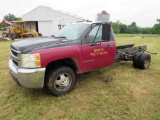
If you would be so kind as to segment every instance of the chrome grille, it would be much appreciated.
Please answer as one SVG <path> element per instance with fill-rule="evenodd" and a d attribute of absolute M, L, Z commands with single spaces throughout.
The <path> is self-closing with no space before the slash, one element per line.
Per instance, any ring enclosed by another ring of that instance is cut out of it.
<path fill-rule="evenodd" d="M 15 56 L 17 57 L 18 53 L 14 52 L 16 51 L 11 50 L 11 53 Z"/>
<path fill-rule="evenodd" d="M 21 59 L 20 58 L 20 54 L 21 52 L 11 48 L 10 55 L 12 60 L 15 65 L 20 67 L 20 65 L 19 64 Z"/>
<path fill-rule="evenodd" d="M 17 66 L 18 66 L 18 62 L 12 59 L 13 63 Z"/>

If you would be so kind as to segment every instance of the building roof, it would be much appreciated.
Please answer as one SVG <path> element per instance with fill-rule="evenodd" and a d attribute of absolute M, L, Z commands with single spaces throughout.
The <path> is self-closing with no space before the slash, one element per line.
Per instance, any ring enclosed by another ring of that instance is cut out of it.
<path fill-rule="evenodd" d="M 45 6 L 39 6 L 34 9 L 30 11 L 22 16 L 23 17 L 29 14 L 35 10 L 39 8 L 44 8 L 49 10 L 55 12 L 65 15 L 66 15 L 80 19 L 86 20 L 84 19 L 83 18 L 76 15 L 73 15 L 69 13 L 61 11 L 62 10 L 55 10 L 49 7 Z"/>

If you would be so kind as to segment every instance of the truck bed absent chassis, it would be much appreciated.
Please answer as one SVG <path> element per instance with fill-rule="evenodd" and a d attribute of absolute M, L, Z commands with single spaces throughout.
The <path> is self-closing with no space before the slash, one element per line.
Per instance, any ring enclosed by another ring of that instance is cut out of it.
<path fill-rule="evenodd" d="M 138 53 L 143 53 L 147 50 L 147 46 L 146 45 L 142 46 L 140 46 L 134 47 L 134 44 L 130 44 L 126 45 L 118 46 L 116 48 L 116 53 L 115 62 L 119 62 L 123 60 L 125 61 L 129 61 L 127 60 L 132 61 L 133 61 L 133 57 Z"/>

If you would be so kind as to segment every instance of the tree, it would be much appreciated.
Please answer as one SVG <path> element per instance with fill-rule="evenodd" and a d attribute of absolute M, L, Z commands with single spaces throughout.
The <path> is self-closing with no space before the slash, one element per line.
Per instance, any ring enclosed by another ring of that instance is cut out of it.
<path fill-rule="evenodd" d="M 136 34 L 158 34 L 159 33 L 159 29 L 158 25 L 160 25 L 160 24 L 155 25 L 154 27 L 150 27 L 142 28 L 137 26 L 136 22 L 133 22 L 129 25 L 123 24 L 119 21 L 115 22 L 111 22 L 112 27 L 114 32 L 114 33 L 118 34 L 116 33 L 121 33 L 125 34 L 123 33 Z"/>
<path fill-rule="evenodd" d="M 4 18 L 5 20 L 10 21 L 21 21 L 23 19 L 21 17 L 17 17 L 14 15 L 10 13 L 4 16 Z M 5 27 L 10 26 L 6 24 L 2 24 L 1 26 L 0 24 L 0 29 Z"/>
<path fill-rule="evenodd" d="M 128 26 L 124 24 L 121 23 L 120 26 L 120 33 L 128 33 Z"/>
<path fill-rule="evenodd" d="M 131 25 L 128 26 L 129 32 L 131 34 L 139 33 L 138 26 L 137 28 L 136 22 L 132 22 Z"/>
<path fill-rule="evenodd" d="M 139 33 L 144 34 L 154 34 L 153 28 L 147 27 L 145 28 L 139 28 Z"/>
<path fill-rule="evenodd" d="M 154 31 L 156 34 L 160 34 L 160 24 L 155 24 L 153 27 Z"/>
<path fill-rule="evenodd" d="M 22 18 L 20 17 L 15 18 L 18 20 L 16 21 L 22 21 Z"/>
<path fill-rule="evenodd" d="M 9 13 L 9 14 L 4 16 L 4 19 L 8 21 L 15 21 L 16 18 L 15 15 Z"/>
<path fill-rule="evenodd" d="M 160 19 L 157 19 L 157 20 L 159 23 L 160 25 Z"/>
<path fill-rule="evenodd" d="M 4 16 L 4 18 L 5 20 L 10 21 L 21 21 L 23 19 L 21 17 L 17 17 L 14 15 L 10 13 Z"/>
<path fill-rule="evenodd" d="M 116 22 L 112 22 L 112 24 L 111 22 L 114 33 L 117 33 L 115 34 L 120 33 L 120 22 L 118 21 Z"/>

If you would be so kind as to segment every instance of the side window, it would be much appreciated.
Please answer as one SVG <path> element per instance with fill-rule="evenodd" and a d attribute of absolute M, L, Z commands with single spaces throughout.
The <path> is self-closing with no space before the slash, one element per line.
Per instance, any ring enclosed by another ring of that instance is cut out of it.
<path fill-rule="evenodd" d="M 92 43 L 94 41 L 94 42 L 102 41 L 102 25 L 97 25 L 90 32 L 87 37 L 87 42 Z M 97 37 L 95 38 L 95 37 Z M 97 35 L 96 35 L 97 34 Z M 94 40 L 95 39 L 95 40 Z"/>

